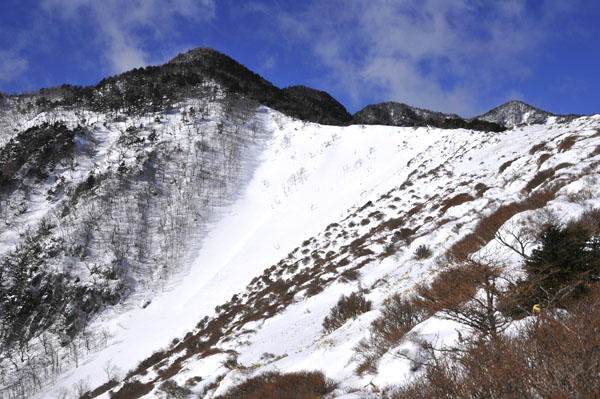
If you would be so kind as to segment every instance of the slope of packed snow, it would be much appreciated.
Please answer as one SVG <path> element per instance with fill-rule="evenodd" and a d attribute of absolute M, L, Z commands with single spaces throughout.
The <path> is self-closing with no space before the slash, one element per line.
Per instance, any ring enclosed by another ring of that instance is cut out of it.
<path fill-rule="evenodd" d="M 263 127 L 273 135 L 263 149 L 257 149 L 255 154 L 258 165 L 239 200 L 226 211 L 226 215 L 210 228 L 208 237 L 204 239 L 188 274 L 182 276 L 164 293 L 156 296 L 146 308 L 132 307 L 120 314 L 106 314 L 101 317 L 96 328 L 108 329 L 112 335 L 107 348 L 96 354 L 69 377 L 58 383 L 56 387 L 69 387 L 82 378 L 89 378 L 90 385 L 99 385 L 106 377 L 101 371 L 104 364 L 110 361 L 124 370 L 132 368 L 149 353 L 188 331 L 205 315 L 211 314 L 213 308 L 244 288 L 251 278 L 261 273 L 263 269 L 286 254 L 305 238 L 314 235 L 339 217 L 342 212 L 373 191 L 384 192 L 392 187 L 392 176 L 404 176 L 403 168 L 408 160 L 429 146 L 434 136 L 407 147 L 406 142 L 425 134 L 425 130 L 417 130 L 400 135 L 397 128 L 376 127 L 367 131 L 357 126 L 345 128 L 320 126 L 291 120 L 273 111 L 264 110 L 263 115 Z M 389 163 L 397 157 L 399 162 Z"/>
<path fill-rule="evenodd" d="M 600 204 L 596 169 L 585 171 L 600 160 L 599 116 L 581 118 L 568 124 L 524 127 L 500 133 L 376 126 L 324 126 L 293 120 L 264 107 L 259 113 L 266 141 L 256 143 L 251 155 L 252 172 L 239 188 L 239 196 L 210 227 L 187 269 L 141 307 L 135 303 L 103 314 L 92 327 L 110 332 L 106 347 L 93 354 L 40 392 L 38 398 L 51 397 L 84 381 L 91 389 L 107 381 L 106 366 L 112 364 L 123 372 L 134 368 L 142 359 L 192 330 L 201 318 L 215 314 L 214 308 L 245 290 L 251 279 L 290 254 L 306 240 L 312 238 L 310 248 L 328 248 L 337 253 L 346 242 L 368 233 L 374 222 L 368 214 L 376 210 L 384 221 L 401 215 L 419 230 L 412 242 L 393 256 L 377 256 L 362 267 L 359 281 L 335 281 L 319 294 L 310 297 L 297 294 L 295 302 L 273 317 L 244 325 L 248 332 L 220 344 L 221 353 L 204 358 L 191 358 L 174 378 L 181 385 L 193 377 L 203 378 L 192 390 L 198 393 L 211 382 L 220 381 L 215 395 L 253 374 L 270 369 L 286 371 L 318 368 L 340 383 L 339 397 L 350 389 L 401 382 L 411 376 L 410 362 L 393 355 L 400 350 L 412 350 L 411 342 L 405 342 L 382 358 L 378 375 L 355 376 L 353 347 L 366 333 L 384 299 L 394 293 L 406 294 L 418 283 L 426 281 L 436 272 L 435 257 L 472 228 L 480 217 L 502 204 L 526 197 L 527 184 L 543 169 L 556 168 L 554 179 L 566 182 L 547 207 L 564 221 Z M 374 308 L 329 334 L 323 334 L 321 323 L 340 296 L 366 287 Z M 414 328 L 414 333 L 440 345 L 454 340 L 460 326 L 432 318 Z M 489 188 L 466 202 L 440 209 L 440 203 L 461 193 L 474 193 L 478 182 Z M 340 224 L 354 235 L 334 243 L 326 231 L 331 224 Z M 426 260 L 414 260 L 414 250 L 424 243 L 431 247 L 435 256 Z M 231 370 L 224 365 L 227 350 L 238 352 L 237 362 L 247 367 Z M 384 251 L 385 237 L 367 244 L 376 256 Z M 559 143 L 576 133 L 576 144 L 562 152 Z M 540 153 L 529 149 L 543 141 L 546 158 L 540 163 Z M 581 199 L 574 203 L 567 197 L 580 193 Z M 162 397 L 156 389 L 145 397 Z M 152 372 L 143 379 L 152 379 Z"/>

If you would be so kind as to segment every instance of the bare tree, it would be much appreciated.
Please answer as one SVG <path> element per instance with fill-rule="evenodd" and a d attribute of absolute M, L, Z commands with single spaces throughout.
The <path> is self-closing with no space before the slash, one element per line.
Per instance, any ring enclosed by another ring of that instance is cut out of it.
<path fill-rule="evenodd" d="M 500 298 L 503 293 L 501 282 L 503 278 L 501 273 L 502 267 L 492 258 L 478 259 L 471 257 L 459 265 L 443 271 L 438 276 L 429 286 L 421 286 L 418 290 L 422 306 L 431 314 L 438 313 L 441 317 L 461 323 L 482 337 L 495 336 L 508 327 L 509 321 L 500 311 Z"/>

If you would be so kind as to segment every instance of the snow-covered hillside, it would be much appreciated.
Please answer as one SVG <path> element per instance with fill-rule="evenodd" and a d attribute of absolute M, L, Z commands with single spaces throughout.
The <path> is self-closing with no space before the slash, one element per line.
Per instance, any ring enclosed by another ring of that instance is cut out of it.
<path fill-rule="evenodd" d="M 388 398 L 382 392 L 422 377 L 432 358 L 451 345 L 514 335 L 530 322 L 534 303 L 538 313 L 556 308 L 555 298 L 523 295 L 517 305 L 507 300 L 530 277 L 527 262 L 546 227 L 565 225 L 584 214 L 588 228 L 577 232 L 584 254 L 600 252 L 600 183 L 600 115 L 559 117 L 514 101 L 487 113 L 489 123 L 388 103 L 371 106 L 353 117 L 329 94 L 301 86 L 280 89 L 223 54 L 201 47 L 160 66 L 133 70 L 88 87 L 63 85 L 34 94 L 4 96 L 0 105 L 0 399 L 47 398 L 73 399 L 192 398 L 229 398 L 246 383 L 259 385 L 279 377 L 319 383 L 315 395 L 331 398 Z M 556 289 L 589 290 L 600 277 L 591 268 Z M 452 304 L 456 300 L 473 314 L 452 316 Z M 545 289 L 539 282 L 523 289 Z M 506 307 L 497 304 L 504 294 Z M 475 285 L 460 285 L 471 278 Z"/>
<path fill-rule="evenodd" d="M 382 356 L 375 371 L 357 375 L 356 344 L 370 334 L 370 327 L 392 295 L 409 295 L 418 284 L 429 281 L 444 265 L 448 248 L 472 232 L 480 221 L 508 203 L 522 203 L 537 195 L 538 201 L 509 217 L 503 228 L 525 227 L 532 216 L 552 217 L 565 221 L 599 205 L 600 116 L 583 117 L 569 123 L 528 126 L 497 133 L 441 129 L 376 126 L 323 126 L 292 119 L 262 106 L 254 118 L 260 125 L 260 139 L 250 143 L 233 199 L 205 227 L 207 234 L 197 238 L 190 260 L 152 297 L 129 299 L 125 304 L 99 313 L 88 329 L 100 332 L 93 349 L 41 386 L 35 397 L 73 397 L 113 379 L 124 382 L 110 388 L 115 392 L 136 380 L 142 388 L 138 397 L 166 398 L 164 381 L 173 380 L 185 397 L 210 397 L 225 393 L 228 388 L 264 371 L 320 370 L 339 384 L 331 397 L 366 398 L 375 387 L 405 382 L 415 373 L 413 363 L 396 353 L 416 350 L 417 345 L 405 339 Z M 330 333 L 325 333 L 321 323 L 341 296 L 361 291 L 373 307 Z M 432 316 L 416 326 L 412 333 L 438 345 L 455 340 L 460 332 L 468 334 L 464 326 Z M 518 268 L 519 257 L 496 240 L 482 242 L 480 251 L 501 253 L 509 265 Z M 432 253 L 422 257 L 414 256 L 418 248 L 426 245 Z M 102 399 L 111 397 L 107 388 L 96 392 Z M 139 366 L 154 351 L 160 351 Z"/>

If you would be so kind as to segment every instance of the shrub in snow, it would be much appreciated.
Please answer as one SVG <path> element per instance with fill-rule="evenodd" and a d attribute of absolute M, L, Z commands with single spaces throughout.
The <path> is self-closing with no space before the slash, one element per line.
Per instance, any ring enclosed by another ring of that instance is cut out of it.
<path fill-rule="evenodd" d="M 468 341 L 455 348 L 446 348 L 443 352 L 432 350 L 424 371 L 408 385 L 391 389 L 386 393 L 388 399 L 469 398 L 521 398 L 526 399 L 549 398 L 600 398 L 600 385 L 598 378 L 600 367 L 596 353 L 600 343 L 600 336 L 597 332 L 600 327 L 600 292 L 596 287 L 585 299 L 566 307 L 567 312 L 560 314 L 542 314 L 535 322 L 525 323 L 511 334 L 501 334 L 491 340 Z"/>
<path fill-rule="evenodd" d="M 354 349 L 356 353 L 356 358 L 359 364 L 356 371 L 360 375 L 368 372 L 373 373 L 377 371 L 377 364 L 379 360 L 391 347 L 396 346 L 408 331 L 425 319 L 429 315 L 424 309 L 420 307 L 420 302 L 413 297 L 402 297 L 398 295 L 394 295 L 386 300 L 381 311 L 381 315 L 371 323 L 370 332 L 369 336 L 361 340 Z"/>
<path fill-rule="evenodd" d="M 330 333 L 343 325 L 347 320 L 355 317 L 367 311 L 371 310 L 371 301 L 366 300 L 363 294 L 354 292 L 348 296 L 343 295 L 338 302 L 330 311 L 329 315 L 323 320 L 323 328 L 326 333 Z"/>
<path fill-rule="evenodd" d="M 168 398 L 179 399 L 185 399 L 189 397 L 192 393 L 192 392 L 189 388 L 180 386 L 173 380 L 166 380 L 159 388 L 160 390 L 166 393 Z"/>
<path fill-rule="evenodd" d="M 143 383 L 137 380 L 133 380 L 124 384 L 119 390 L 114 392 L 112 390 L 109 394 L 110 399 L 127 399 L 138 398 L 150 392 L 155 386 L 151 383 Z"/>
<path fill-rule="evenodd" d="M 415 259 L 419 260 L 428 258 L 431 256 L 432 252 L 429 246 L 423 244 L 418 247 L 415 252 Z"/>
<path fill-rule="evenodd" d="M 505 290 L 502 283 L 504 280 L 501 275 L 502 267 L 492 259 L 471 259 L 441 272 L 430 285 L 423 285 L 418 288 L 419 299 L 420 305 L 431 314 L 436 313 L 437 317 L 455 321 L 463 325 L 480 337 L 495 336 L 508 327 L 509 320 L 501 314 L 501 298 L 505 295 Z"/>

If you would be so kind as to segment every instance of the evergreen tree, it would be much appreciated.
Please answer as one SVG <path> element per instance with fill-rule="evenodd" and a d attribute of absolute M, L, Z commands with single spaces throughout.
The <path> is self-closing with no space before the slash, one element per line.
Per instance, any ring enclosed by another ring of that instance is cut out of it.
<path fill-rule="evenodd" d="M 525 268 L 529 275 L 530 283 L 533 283 L 532 289 L 534 298 L 541 302 L 551 302 L 570 295 L 579 296 L 586 292 L 586 284 L 598 279 L 600 272 L 600 238 L 597 236 L 590 239 L 589 234 L 586 230 L 576 227 L 569 227 L 563 228 L 557 225 L 551 225 L 545 230 L 540 238 L 541 246 L 533 251 L 530 257 L 525 263 Z"/>

